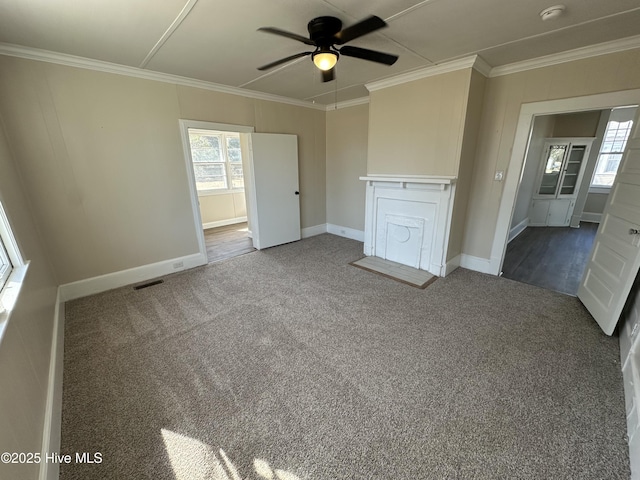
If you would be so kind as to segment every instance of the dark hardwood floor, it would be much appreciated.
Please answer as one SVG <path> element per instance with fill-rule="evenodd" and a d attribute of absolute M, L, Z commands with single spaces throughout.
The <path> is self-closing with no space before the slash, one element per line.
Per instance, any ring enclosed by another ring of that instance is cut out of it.
<path fill-rule="evenodd" d="M 528 227 L 508 245 L 504 263 L 502 269 L 504 277 L 526 283 L 575 296 L 597 232 L 598 224 L 582 222 L 580 228 L 560 227 Z"/>
<path fill-rule="evenodd" d="M 248 237 L 247 226 L 247 222 L 208 229 L 204 230 L 205 239 L 208 261 L 210 263 L 245 254 L 256 250 L 253 246 L 252 239 Z"/>

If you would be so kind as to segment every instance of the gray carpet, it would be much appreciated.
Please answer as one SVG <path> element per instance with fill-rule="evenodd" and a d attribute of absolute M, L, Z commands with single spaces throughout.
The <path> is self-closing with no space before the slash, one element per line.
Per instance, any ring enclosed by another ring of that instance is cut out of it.
<path fill-rule="evenodd" d="M 348 265 L 361 256 L 362 243 L 326 234 L 290 244 L 250 254 L 164 278 L 165 283 L 137 291 L 125 288 L 66 303 L 62 452 L 101 452 L 104 461 L 98 465 L 62 465 L 60 479 L 259 479 L 296 480 L 362 479 L 629 479 L 624 402 L 617 338 L 606 337 L 575 298 L 508 280 L 460 269 L 423 291 Z"/>

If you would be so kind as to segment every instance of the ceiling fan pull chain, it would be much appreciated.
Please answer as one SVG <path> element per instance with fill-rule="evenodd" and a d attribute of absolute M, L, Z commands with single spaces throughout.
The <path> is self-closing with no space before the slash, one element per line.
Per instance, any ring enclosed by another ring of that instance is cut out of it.
<path fill-rule="evenodd" d="M 335 98 L 334 109 L 337 110 L 338 96 L 338 78 L 336 74 L 335 79 Z M 338 67 L 336 66 L 334 66 L 334 69 Z"/>

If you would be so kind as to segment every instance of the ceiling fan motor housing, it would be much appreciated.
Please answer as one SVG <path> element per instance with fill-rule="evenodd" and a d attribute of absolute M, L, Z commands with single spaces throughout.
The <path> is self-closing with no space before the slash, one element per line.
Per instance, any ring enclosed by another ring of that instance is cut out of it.
<path fill-rule="evenodd" d="M 327 16 L 323 16 L 312 19 L 308 24 L 308 29 L 311 40 L 319 47 L 331 47 L 335 42 L 335 35 L 342 30 L 342 24 L 341 20 L 335 17 Z"/>
<path fill-rule="evenodd" d="M 313 62 L 322 72 L 322 81 L 327 82 L 334 79 L 334 67 L 340 55 L 357 58 L 387 65 L 393 65 L 399 56 L 353 46 L 342 46 L 351 41 L 373 32 L 387 25 L 383 19 L 374 15 L 370 16 L 342 30 L 342 21 L 336 17 L 328 16 L 323 16 L 312 19 L 308 24 L 309 39 L 298 34 L 274 27 L 262 27 L 257 30 L 282 36 L 316 48 L 313 52 L 307 51 L 294 54 L 258 68 L 259 70 L 264 71 L 306 56 L 311 56 Z M 335 45 L 340 45 L 339 50 Z"/>

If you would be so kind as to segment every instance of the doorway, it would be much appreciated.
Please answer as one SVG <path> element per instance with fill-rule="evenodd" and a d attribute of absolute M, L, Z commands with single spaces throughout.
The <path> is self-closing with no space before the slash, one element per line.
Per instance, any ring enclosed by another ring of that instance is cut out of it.
<path fill-rule="evenodd" d="M 248 217 L 248 200 L 245 195 L 245 176 L 246 152 L 242 145 L 241 136 L 254 131 L 252 127 L 248 127 L 197 121 L 181 120 L 180 125 L 190 177 L 190 183 L 195 222 L 198 227 L 198 238 L 201 252 L 206 254 L 207 263 L 212 263 L 254 251 Z"/>
<path fill-rule="evenodd" d="M 540 102 L 523 105 L 519 116 L 512 153 L 503 193 L 500 204 L 494 240 L 492 248 L 490 273 L 498 274 L 502 272 L 507 253 L 509 241 L 525 229 L 526 225 L 512 225 L 512 220 L 518 206 L 517 201 L 526 164 L 525 159 L 532 143 L 531 136 L 536 118 L 542 116 L 610 109 L 626 105 L 637 105 L 640 100 L 640 90 L 628 90 L 630 91 L 616 92 L 558 100 Z M 576 219 L 572 218 L 572 226 L 580 226 L 580 218 Z M 593 170 L 585 172 L 585 177 L 592 178 Z M 594 146 L 594 150 L 599 152 L 599 147 Z M 591 217 L 590 221 L 596 220 Z"/>
<path fill-rule="evenodd" d="M 587 223 L 583 217 L 585 203 L 593 204 L 590 191 L 591 178 L 610 114 L 608 109 L 550 115 L 539 115 L 534 117 L 524 165 L 511 220 L 508 244 L 502 268 L 502 275 L 507 278 L 575 296 L 597 231 L 597 223 Z M 603 214 L 601 209 L 584 215 L 597 216 Z"/>
<path fill-rule="evenodd" d="M 511 222 L 509 241 L 502 269 L 503 276 L 575 296 L 597 232 L 597 228 L 631 129 L 636 110 L 635 105 L 608 109 L 551 115 L 541 115 L 534 118 L 530 139 Z M 554 156 L 560 150 L 564 154 Z M 554 204 L 560 204 L 561 210 Z"/>

